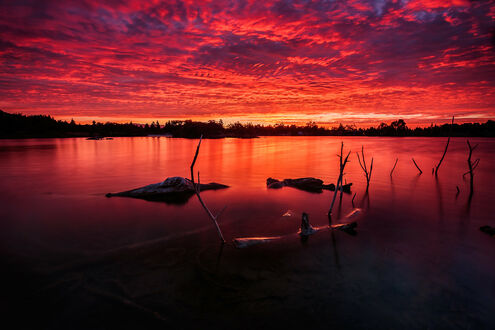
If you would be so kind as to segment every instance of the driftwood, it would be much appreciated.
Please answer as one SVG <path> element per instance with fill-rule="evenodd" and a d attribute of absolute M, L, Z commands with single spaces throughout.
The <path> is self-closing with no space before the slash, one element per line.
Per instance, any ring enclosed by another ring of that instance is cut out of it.
<path fill-rule="evenodd" d="M 255 245 L 293 238 L 299 236 L 303 239 L 307 239 L 310 235 L 320 232 L 329 230 L 331 231 L 336 229 L 347 233 L 354 236 L 356 233 L 355 229 L 357 226 L 357 220 L 363 215 L 363 211 L 361 209 L 357 208 L 351 211 L 342 221 L 346 221 L 346 223 L 316 227 L 312 227 L 307 214 L 303 212 L 301 227 L 298 232 L 286 235 L 278 236 L 254 237 L 234 238 L 233 243 L 236 248 L 244 248 Z"/>
<path fill-rule="evenodd" d="M 420 173 L 421 175 L 422 173 L 422 171 L 415 161 L 413 157 L 412 160 L 412 161 Z"/>
<path fill-rule="evenodd" d="M 191 181 L 195 188 L 195 193 L 199 201 L 214 224 L 220 239 L 222 243 L 226 243 L 222 233 L 217 221 L 218 218 L 222 213 L 225 208 L 221 211 L 215 216 L 208 208 L 201 197 L 200 193 L 201 189 L 199 170 L 198 172 L 198 184 L 195 184 L 194 179 L 194 166 L 198 156 L 201 143 L 202 139 L 202 135 L 201 134 L 193 160 L 190 167 L 191 175 Z"/>
<path fill-rule="evenodd" d="M 398 160 L 398 158 L 396 158 L 396 160 L 392 169 L 390 173 L 390 175 L 391 177 L 396 167 Z"/>
<path fill-rule="evenodd" d="M 370 166 L 369 170 L 367 167 L 364 152 L 364 146 L 362 146 L 361 155 L 362 153 L 362 163 L 359 154 L 360 153 L 356 153 L 359 163 L 360 166 L 364 172 L 366 179 L 367 182 L 366 191 L 368 191 L 373 168 L 373 157 L 372 157 Z"/>
<path fill-rule="evenodd" d="M 454 117 L 453 115 L 449 134 L 447 142 L 445 148 L 444 152 L 439 162 L 435 168 L 434 173 L 436 176 L 438 173 L 438 171 L 443 161 L 447 151 L 452 133 L 452 129 L 454 122 Z"/>
<path fill-rule="evenodd" d="M 469 173 L 470 177 L 470 196 L 472 196 L 474 189 L 474 172 L 475 168 L 479 165 L 480 159 L 477 159 L 473 162 L 471 159 L 473 151 L 478 147 L 478 144 L 477 144 L 473 146 L 472 147 L 468 139 L 467 144 L 469 149 L 469 153 L 467 161 L 469 170 L 467 173 Z"/>
<path fill-rule="evenodd" d="M 337 183 L 337 185 L 328 213 L 329 220 L 330 219 L 337 194 L 338 189 L 339 190 L 343 190 L 342 186 L 342 182 L 344 170 L 346 165 L 348 161 L 348 158 L 351 152 L 350 150 L 344 160 L 343 156 L 343 141 L 341 144 L 341 149 L 339 157 L 339 165 L 340 163 L 339 170 L 339 177 Z"/>

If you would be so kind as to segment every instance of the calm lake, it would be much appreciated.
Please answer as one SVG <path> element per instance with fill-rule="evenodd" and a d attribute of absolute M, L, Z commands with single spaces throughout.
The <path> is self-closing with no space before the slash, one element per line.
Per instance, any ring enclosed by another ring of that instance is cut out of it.
<path fill-rule="evenodd" d="M 190 177 L 189 169 L 198 141 L 160 137 L 124 137 L 111 140 L 55 139 L 0 140 L 0 233 L 2 262 L 9 278 L 1 284 L 5 294 L 3 303 L 15 316 L 20 309 L 30 311 L 40 328 L 135 328 L 145 324 L 150 328 L 181 323 L 182 327 L 228 327 L 244 328 L 301 324 L 315 328 L 454 328 L 495 329 L 495 238 L 478 230 L 483 225 L 495 226 L 495 139 L 469 138 L 472 144 L 479 144 L 472 157 L 481 161 L 475 171 L 473 198 L 469 200 L 469 177 L 462 174 L 468 171 L 466 138 L 452 138 L 437 178 L 430 172 L 442 155 L 447 138 L 333 137 L 262 137 L 258 139 L 203 140 L 195 169 L 201 171 L 201 183 L 214 182 L 230 185 L 228 189 L 202 192 L 202 197 L 214 214 L 227 207 L 218 220 L 228 244 L 221 248 L 212 223 L 194 195 L 185 205 L 118 197 L 106 198 L 105 193 L 122 191 L 158 182 L 172 176 Z M 312 225 L 323 226 L 328 224 L 327 214 L 334 192 L 311 193 L 290 188 L 266 189 L 266 179 L 314 177 L 336 184 L 339 172 L 338 154 L 343 140 L 345 152 L 352 150 L 344 179 L 352 184 L 352 193 L 337 199 L 334 211 L 335 224 L 356 206 L 365 210 L 354 236 L 338 230 L 314 234 L 304 243 L 297 237 L 242 249 L 235 249 L 230 242 L 237 237 L 294 234 L 300 226 L 302 212 L 307 212 Z M 367 162 L 375 158 L 369 193 L 365 195 L 366 181 L 355 155 L 363 145 Z M 424 172 L 421 176 L 411 161 L 412 156 Z M 397 157 L 398 161 L 392 178 L 390 172 Z"/>

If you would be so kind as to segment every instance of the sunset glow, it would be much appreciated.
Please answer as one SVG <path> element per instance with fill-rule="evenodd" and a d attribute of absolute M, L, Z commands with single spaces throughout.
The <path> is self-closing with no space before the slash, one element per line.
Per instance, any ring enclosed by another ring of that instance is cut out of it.
<path fill-rule="evenodd" d="M 261 1 L 224 0 L 204 1 L 3 1 L 0 5 L 0 109 L 27 114 L 49 114 L 57 118 L 87 122 L 91 120 L 149 122 L 153 120 L 183 119 L 266 122 L 304 123 L 311 120 L 326 126 L 341 122 L 367 125 L 403 118 L 411 125 L 425 125 L 434 122 L 444 122 L 454 114 L 458 121 L 482 121 L 495 118 L 495 5 L 494 1 L 440 0 Z"/>

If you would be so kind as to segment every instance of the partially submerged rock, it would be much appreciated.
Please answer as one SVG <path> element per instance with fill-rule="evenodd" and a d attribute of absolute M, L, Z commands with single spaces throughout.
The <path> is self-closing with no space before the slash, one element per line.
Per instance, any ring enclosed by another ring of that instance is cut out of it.
<path fill-rule="evenodd" d="M 349 223 L 341 225 L 336 225 L 334 228 L 345 232 L 351 235 L 356 235 L 357 233 L 355 229 L 357 226 L 357 222 L 353 222 Z"/>
<path fill-rule="evenodd" d="M 495 236 L 495 227 L 491 227 L 486 225 L 487 226 L 484 226 L 480 227 L 480 230 L 485 233 L 492 236 Z"/>
<path fill-rule="evenodd" d="M 335 191 L 335 186 L 333 183 L 329 184 L 324 184 L 322 180 L 320 179 L 310 177 L 293 179 L 285 179 L 282 181 L 269 177 L 266 182 L 268 188 L 273 189 L 279 189 L 286 186 L 310 192 L 320 193 L 324 190 L 328 190 Z M 353 183 L 348 183 L 350 184 L 343 185 L 343 191 L 350 194 L 350 188 Z"/>
<path fill-rule="evenodd" d="M 108 197 L 112 197 L 116 196 L 137 198 L 154 201 L 162 201 L 174 204 L 182 204 L 188 201 L 189 198 L 195 193 L 194 184 L 189 179 L 181 177 L 170 177 L 161 182 L 130 190 L 117 193 L 109 193 L 105 195 Z M 226 185 L 213 182 L 206 184 L 200 184 L 200 191 L 223 189 L 229 187 Z"/>

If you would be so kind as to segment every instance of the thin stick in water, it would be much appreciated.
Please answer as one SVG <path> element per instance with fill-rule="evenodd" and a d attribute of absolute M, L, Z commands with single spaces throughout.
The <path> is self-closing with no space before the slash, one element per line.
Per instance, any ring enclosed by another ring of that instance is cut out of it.
<path fill-rule="evenodd" d="M 398 160 L 398 158 L 396 158 L 396 160 L 392 169 L 390 173 L 390 175 L 391 177 L 396 167 Z"/>
<path fill-rule="evenodd" d="M 364 146 L 362 146 L 361 155 L 362 153 L 362 164 L 360 158 L 359 153 L 356 153 L 359 163 L 360 166 L 364 172 L 366 179 L 367 182 L 366 191 L 368 191 L 373 167 L 373 158 L 372 156 L 370 167 L 368 172 L 368 169 L 366 163 L 364 152 Z"/>
<path fill-rule="evenodd" d="M 347 164 L 349 156 L 351 151 L 349 151 L 349 152 L 345 158 L 344 160 L 343 157 L 343 141 L 341 144 L 341 151 L 339 156 L 338 154 L 338 156 L 340 160 L 339 162 L 340 166 L 340 171 L 336 187 L 334 194 L 328 214 L 329 219 L 330 218 L 332 213 L 333 208 L 338 191 L 341 189 L 343 174 L 346 163 Z"/>
<path fill-rule="evenodd" d="M 472 147 L 468 139 L 467 144 L 469 149 L 469 153 L 467 161 L 469 170 L 468 172 L 470 175 L 470 196 L 472 196 L 474 188 L 474 182 L 473 184 L 474 176 L 474 169 L 478 166 L 479 162 L 479 158 L 473 162 L 471 161 L 472 153 L 477 147 L 479 145 L 477 144 L 473 146 Z"/>
<path fill-rule="evenodd" d="M 412 161 L 418 170 L 419 170 L 420 174 L 422 174 L 422 171 L 417 164 L 414 159 L 413 157 L 412 160 Z"/>
<path fill-rule="evenodd" d="M 199 183 L 195 184 L 194 179 L 194 167 L 196 160 L 198 156 L 199 150 L 201 143 L 202 139 L 202 135 L 201 135 L 196 151 L 195 155 L 190 168 L 191 172 L 191 181 L 193 185 L 195 192 L 196 196 L 197 196 L 200 203 L 207 213 L 210 218 L 213 222 L 214 224 L 220 239 L 222 243 L 226 243 L 221 230 L 218 224 L 217 219 L 219 216 L 223 211 L 223 210 L 216 216 L 213 215 L 213 214 L 206 205 L 202 199 L 200 193 L 200 181 L 199 170 L 198 173 L 198 182 Z"/>
<path fill-rule="evenodd" d="M 444 152 L 438 164 L 435 168 L 435 170 L 434 172 L 436 176 L 438 173 L 438 171 L 446 154 L 449 144 L 452 133 L 452 129 L 454 122 L 454 117 L 453 115 L 448 139 L 446 144 Z"/>

